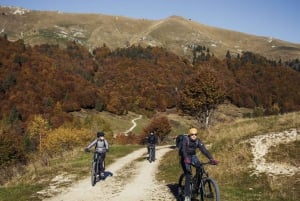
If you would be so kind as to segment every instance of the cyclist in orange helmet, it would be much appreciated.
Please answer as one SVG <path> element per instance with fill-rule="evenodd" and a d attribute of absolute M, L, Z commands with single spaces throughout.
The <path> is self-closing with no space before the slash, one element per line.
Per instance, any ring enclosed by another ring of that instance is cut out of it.
<path fill-rule="evenodd" d="M 210 160 L 211 164 L 216 165 L 218 164 L 218 161 L 214 159 L 210 153 L 200 139 L 197 138 L 198 130 L 195 128 L 191 128 L 189 131 L 188 136 L 184 137 L 182 142 L 181 159 L 180 161 L 181 165 L 186 177 L 185 188 L 185 201 L 190 201 L 190 197 L 191 193 L 189 188 L 192 176 L 191 167 L 192 166 L 197 167 L 195 168 L 200 168 L 201 165 L 199 160 L 196 154 L 196 150 L 198 149 Z"/>

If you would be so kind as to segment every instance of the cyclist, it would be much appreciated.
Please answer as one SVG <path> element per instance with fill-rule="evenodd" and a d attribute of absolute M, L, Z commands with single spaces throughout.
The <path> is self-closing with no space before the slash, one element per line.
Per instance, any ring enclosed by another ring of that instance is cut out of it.
<path fill-rule="evenodd" d="M 197 137 L 198 132 L 196 128 L 191 128 L 189 131 L 188 136 L 183 138 L 182 147 L 182 149 L 180 155 L 180 163 L 184 172 L 186 178 L 185 187 L 184 192 L 185 190 L 185 201 L 190 201 L 191 193 L 190 184 L 192 177 L 191 166 L 194 166 L 198 171 L 201 166 L 200 162 L 196 154 L 196 150 L 198 147 L 200 151 L 210 160 L 211 164 L 216 165 L 218 164 L 218 161 L 214 159 L 203 143 Z"/>
<path fill-rule="evenodd" d="M 151 146 L 154 147 L 153 153 L 153 157 L 155 161 L 155 146 L 157 143 L 157 138 L 154 133 L 155 132 L 151 131 L 147 138 L 147 151 L 149 155 L 150 153 L 150 148 Z"/>
<path fill-rule="evenodd" d="M 97 132 L 97 138 L 86 147 L 85 150 L 87 152 L 89 152 L 89 149 L 93 146 L 95 146 L 94 159 L 94 161 L 98 161 L 97 160 L 99 156 L 101 160 L 99 163 L 100 176 L 103 178 L 104 177 L 105 163 L 106 151 L 107 153 L 109 149 L 109 145 L 107 141 L 104 137 L 105 133 L 101 131 L 102 132 Z"/>

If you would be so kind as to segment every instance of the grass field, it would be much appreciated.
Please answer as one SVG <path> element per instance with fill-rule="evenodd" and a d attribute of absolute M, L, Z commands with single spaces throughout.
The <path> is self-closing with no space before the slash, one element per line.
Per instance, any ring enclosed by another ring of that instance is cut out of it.
<path fill-rule="evenodd" d="M 257 135 L 283 131 L 295 128 L 300 133 L 300 113 L 292 113 L 276 116 L 252 118 L 243 118 L 244 114 L 250 111 L 243 109 L 243 110 L 230 106 L 223 106 L 215 115 L 216 120 L 213 126 L 205 131 L 200 131 L 200 137 L 214 156 L 221 163 L 217 166 L 208 166 L 207 168 L 212 178 L 216 180 L 220 187 L 222 201 L 296 201 L 300 196 L 300 177 L 299 173 L 291 177 L 284 176 L 276 177 L 272 177 L 266 174 L 256 175 L 251 174 L 253 170 L 249 167 L 253 157 L 251 153 L 250 145 L 244 142 Z M 24 167 L 25 171 L 16 177 L 4 186 L 0 186 L 0 200 L 3 201 L 39 201 L 40 199 L 35 193 L 45 188 L 55 176 L 66 174 L 74 181 L 80 179 L 89 175 L 89 166 L 92 155 L 83 152 L 81 147 L 71 152 L 65 153 L 61 156 L 56 158 L 52 158 L 48 166 L 43 166 L 39 161 L 32 161 L 28 166 Z M 176 149 L 166 154 L 162 161 L 157 176 L 158 180 L 169 186 L 176 186 L 177 180 L 181 172 L 178 162 L 178 155 Z M 299 137 L 296 142 L 285 144 L 272 148 L 266 157 L 268 161 L 278 161 L 284 163 L 288 163 L 299 167 Z M 125 116 L 118 116 L 107 113 L 100 113 L 101 117 L 110 124 L 112 131 L 117 133 L 126 130 L 132 126 L 131 120 L 139 116 L 138 114 L 130 113 Z M 165 113 L 164 115 L 168 116 L 172 129 L 170 135 L 170 139 L 178 134 L 186 132 L 190 126 L 196 126 L 196 121 L 189 117 L 177 115 L 173 113 Z M 118 158 L 123 156 L 143 146 L 139 145 L 113 145 L 107 157 L 107 164 L 111 163 Z M 137 121 L 138 127 L 134 129 L 133 133 L 140 133 L 150 119 L 144 117 Z M 199 155 L 200 159 L 205 160 L 204 155 Z M 70 185 L 70 183 L 63 183 L 60 185 Z"/>
<path fill-rule="evenodd" d="M 294 127 L 300 133 L 300 113 L 292 113 L 284 115 L 254 118 L 241 118 L 233 119 L 220 123 L 201 133 L 200 138 L 207 144 L 209 149 L 216 159 L 220 161 L 219 166 L 208 166 L 207 168 L 211 177 L 217 181 L 220 187 L 222 201 L 255 201 L 259 200 L 278 201 L 295 201 L 299 199 L 300 195 L 300 172 L 293 176 L 270 176 L 266 174 L 252 175 L 253 169 L 249 167 L 253 158 L 249 144 L 244 142 L 248 139 L 257 135 L 273 132 L 279 132 L 289 130 Z M 299 156 L 300 150 L 299 137 L 297 141 L 271 148 L 266 157 L 269 162 L 287 163 L 295 166 L 299 168 Z M 165 156 L 158 175 L 158 179 L 165 182 L 170 185 L 176 186 L 177 181 L 179 176 L 182 172 L 178 162 L 178 152 L 175 150 L 170 152 Z M 205 161 L 205 157 L 199 153 L 199 158 Z"/>
<path fill-rule="evenodd" d="M 35 193 L 44 189 L 50 184 L 52 179 L 58 176 L 63 176 L 71 180 L 69 180 L 58 185 L 58 186 L 67 186 L 71 184 L 76 180 L 82 179 L 90 174 L 90 164 L 94 153 L 85 153 L 82 149 L 78 149 L 71 152 L 67 153 L 63 156 L 58 158 L 54 158 L 50 160 L 50 164 L 48 166 L 44 166 L 38 162 L 33 163 L 26 167 L 26 170 L 24 174 L 14 178 L 11 182 L 4 186 L 0 186 L 0 201 L 39 201 L 41 200 L 39 196 Z M 143 146 L 137 145 L 112 145 L 109 154 L 107 154 L 106 163 L 108 165 L 115 161 L 116 159 L 126 155 L 131 152 Z"/>

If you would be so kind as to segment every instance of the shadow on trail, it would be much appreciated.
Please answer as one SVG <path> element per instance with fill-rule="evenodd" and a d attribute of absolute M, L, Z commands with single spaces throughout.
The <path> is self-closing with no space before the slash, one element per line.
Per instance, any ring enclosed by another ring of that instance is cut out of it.
<path fill-rule="evenodd" d="M 178 184 L 176 183 L 171 183 L 173 184 L 168 184 L 166 185 L 169 189 L 172 194 L 173 194 L 174 198 L 176 198 L 177 201 L 180 201 L 178 194 Z"/>
<path fill-rule="evenodd" d="M 166 185 L 169 189 L 172 194 L 173 194 L 174 198 L 176 198 L 176 201 L 182 201 L 185 199 L 183 198 L 182 197 L 178 195 L 178 184 L 176 183 L 171 183 L 173 184 L 168 184 Z M 190 200 L 193 201 L 200 201 L 198 198 L 194 197 Z"/>
<path fill-rule="evenodd" d="M 108 177 L 112 177 L 113 175 L 113 173 L 109 171 L 104 171 L 104 176 L 102 177 L 99 176 L 96 181 L 96 183 L 97 183 L 103 180 L 103 181 Z"/>
<path fill-rule="evenodd" d="M 168 148 L 172 149 L 176 149 L 177 148 L 176 145 L 170 145 L 170 147 Z"/>
<path fill-rule="evenodd" d="M 104 179 L 102 180 L 104 180 L 108 177 L 114 176 L 113 175 L 113 173 L 109 171 L 105 171 L 104 174 Z"/>

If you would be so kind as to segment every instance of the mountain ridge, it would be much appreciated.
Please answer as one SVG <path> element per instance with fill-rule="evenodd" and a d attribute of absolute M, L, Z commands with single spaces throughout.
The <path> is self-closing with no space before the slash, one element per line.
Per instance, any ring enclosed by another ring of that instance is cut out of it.
<path fill-rule="evenodd" d="M 58 44 L 65 47 L 66 42 L 70 40 L 75 41 L 83 45 L 92 50 L 105 44 L 111 49 L 124 48 L 132 45 L 151 46 L 156 46 L 165 48 L 180 56 L 192 57 L 193 49 L 197 46 L 205 46 L 214 55 L 219 58 L 224 58 L 228 50 L 233 55 L 238 55 L 245 51 L 255 52 L 273 60 L 288 60 L 300 58 L 300 44 L 290 42 L 264 36 L 258 36 L 251 34 L 215 27 L 199 23 L 193 20 L 174 15 L 161 20 L 136 19 L 122 16 L 118 16 L 90 13 L 65 13 L 57 11 L 41 11 L 17 8 L 15 7 L 0 7 L 1 34 L 6 34 L 9 40 L 13 40 L 23 39 L 26 44 L 33 45 L 46 43 L 51 44 Z"/>

